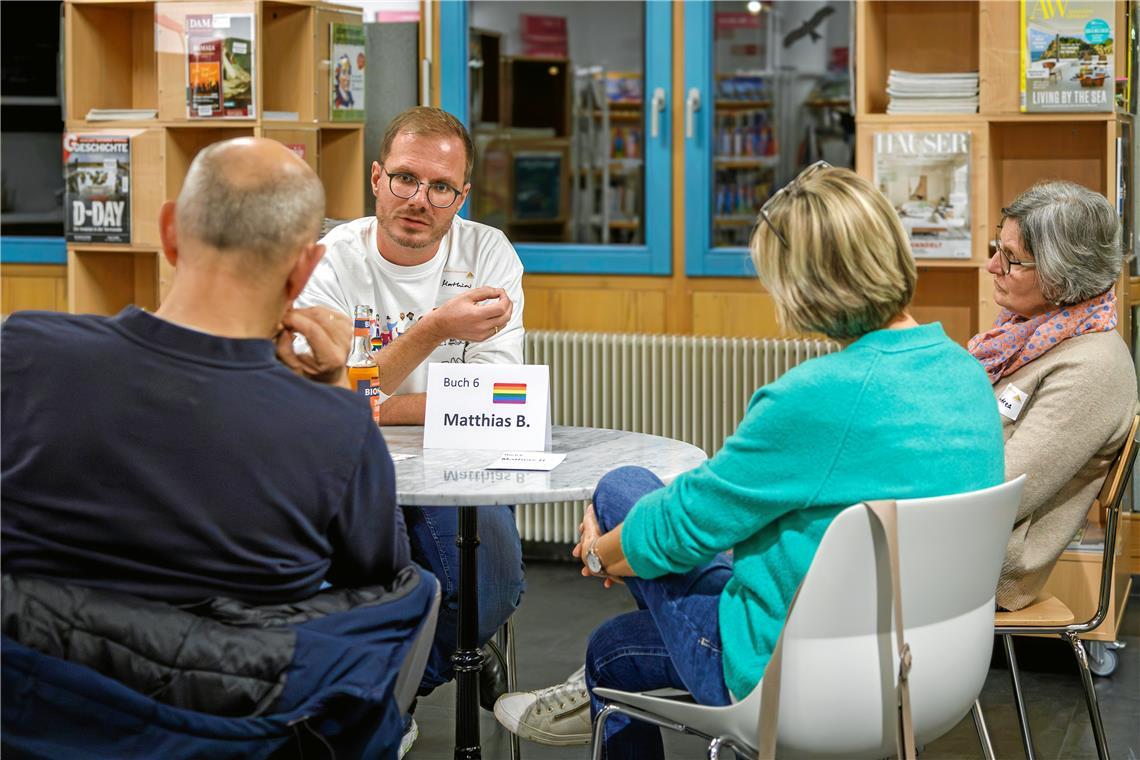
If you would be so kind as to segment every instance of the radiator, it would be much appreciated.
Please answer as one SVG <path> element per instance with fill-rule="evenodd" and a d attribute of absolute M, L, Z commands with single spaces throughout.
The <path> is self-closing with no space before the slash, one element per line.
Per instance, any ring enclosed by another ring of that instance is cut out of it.
<path fill-rule="evenodd" d="M 525 363 L 550 365 L 552 420 L 555 425 L 599 427 L 664 436 L 697 445 L 711 457 L 737 426 L 754 391 L 801 362 L 839 349 L 834 342 L 800 339 L 779 340 L 545 331 L 530 331 L 525 338 Z M 539 505 L 522 505 L 515 511 L 520 534 L 527 541 L 574 543 L 585 502 L 559 502 Z"/>

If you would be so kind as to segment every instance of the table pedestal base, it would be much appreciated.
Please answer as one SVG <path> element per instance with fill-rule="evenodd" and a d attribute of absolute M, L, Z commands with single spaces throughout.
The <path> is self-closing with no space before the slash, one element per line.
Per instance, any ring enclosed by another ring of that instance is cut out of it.
<path fill-rule="evenodd" d="M 478 640 L 478 562 L 477 549 L 479 542 L 477 523 L 477 511 L 475 507 L 461 507 L 459 517 L 459 532 L 456 542 L 459 549 L 459 611 L 457 648 L 452 658 L 457 683 L 456 700 L 456 734 L 454 756 L 455 760 L 481 760 L 479 721 L 479 677 L 484 663 Z"/>

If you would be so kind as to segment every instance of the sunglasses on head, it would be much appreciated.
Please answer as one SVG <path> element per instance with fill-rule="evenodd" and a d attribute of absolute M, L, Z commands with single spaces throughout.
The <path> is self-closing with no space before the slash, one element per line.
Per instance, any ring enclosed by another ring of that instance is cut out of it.
<path fill-rule="evenodd" d="M 788 241 L 774 223 L 769 215 L 781 199 L 787 197 L 787 193 L 796 188 L 798 184 L 822 170 L 833 167 L 826 161 L 819 160 L 806 167 L 794 178 L 769 198 L 761 207 L 759 211 L 759 219 L 769 226 L 785 248 L 789 247 Z"/>

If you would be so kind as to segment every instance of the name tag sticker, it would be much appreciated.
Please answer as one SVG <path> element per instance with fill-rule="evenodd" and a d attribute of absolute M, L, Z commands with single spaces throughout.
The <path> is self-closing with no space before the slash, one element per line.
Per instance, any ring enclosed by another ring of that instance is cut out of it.
<path fill-rule="evenodd" d="M 500 458 L 485 468 L 489 470 L 511 470 L 550 471 L 559 465 L 566 457 L 566 453 L 532 452 L 504 452 Z"/>
<path fill-rule="evenodd" d="M 549 371 L 547 365 L 529 365 L 430 363 L 428 369 L 423 449 L 458 449 L 499 450 L 515 452 L 549 451 L 551 446 Z"/>
<path fill-rule="evenodd" d="M 1025 403 L 1030 396 L 1010 383 L 1006 387 L 998 398 L 998 408 L 1000 413 L 1004 416 L 1012 420 L 1016 421 Z"/>

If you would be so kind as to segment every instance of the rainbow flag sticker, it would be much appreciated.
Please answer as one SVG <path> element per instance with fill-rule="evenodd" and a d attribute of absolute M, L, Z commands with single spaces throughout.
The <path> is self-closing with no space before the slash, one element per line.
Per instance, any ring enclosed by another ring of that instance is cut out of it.
<path fill-rule="evenodd" d="M 526 404 L 526 383 L 493 383 L 493 404 Z"/>

